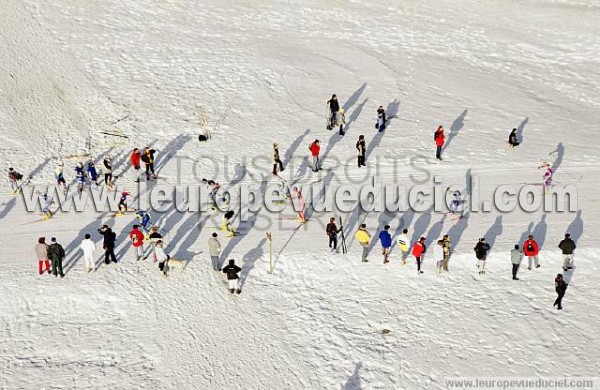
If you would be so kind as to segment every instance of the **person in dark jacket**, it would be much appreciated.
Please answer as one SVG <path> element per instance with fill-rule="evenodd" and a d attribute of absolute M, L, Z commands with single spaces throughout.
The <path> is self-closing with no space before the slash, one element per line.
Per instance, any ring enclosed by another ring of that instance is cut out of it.
<path fill-rule="evenodd" d="M 575 242 L 571 238 L 569 233 L 566 233 L 564 239 L 559 243 L 558 247 L 562 250 L 563 258 L 563 268 L 567 268 L 573 264 L 574 251 L 576 248 Z"/>
<path fill-rule="evenodd" d="M 145 171 L 147 180 L 150 180 L 150 178 L 156 179 L 158 177 L 157 176 L 154 169 L 154 163 L 155 159 L 154 155 L 157 151 L 154 149 L 145 148 L 145 149 L 141 156 L 141 160 L 145 165 L 146 169 Z"/>
<path fill-rule="evenodd" d="M 231 294 L 235 292 L 240 295 L 241 289 L 239 287 L 239 278 L 238 274 L 242 269 L 236 265 L 234 260 L 230 258 L 229 264 L 222 269 L 222 272 L 227 275 L 228 283 L 228 288 Z"/>
<path fill-rule="evenodd" d="M 338 237 L 338 233 L 342 230 L 337 228 L 337 226 L 335 222 L 335 218 L 331 217 L 329 222 L 326 227 L 326 232 L 329 238 L 329 246 L 332 250 L 333 251 L 337 250 Z"/>
<path fill-rule="evenodd" d="M 387 120 L 386 115 L 385 108 L 384 110 L 383 106 L 379 106 L 377 110 L 377 121 L 375 127 L 377 129 L 381 132 L 385 130 Z"/>
<path fill-rule="evenodd" d="M 103 237 L 103 247 L 105 251 L 105 264 L 109 264 L 111 261 L 117 264 L 117 260 L 114 252 L 116 237 L 116 233 L 113 232 L 111 228 L 104 224 L 98 231 Z"/>
<path fill-rule="evenodd" d="M 479 268 L 479 274 L 485 274 L 485 263 L 487 256 L 487 254 L 490 249 L 489 245 L 484 238 L 480 238 L 479 242 L 478 242 L 474 248 L 475 253 L 478 260 L 477 265 L 478 270 Z"/>
<path fill-rule="evenodd" d="M 366 166 L 365 162 L 366 154 L 366 143 L 364 135 L 359 135 L 359 138 L 356 144 L 356 147 L 358 159 L 358 167 L 361 168 L 361 166 Z"/>
<path fill-rule="evenodd" d="M 517 129 L 515 128 L 513 128 L 509 136 L 508 142 L 510 145 L 510 146 L 514 148 L 520 144 L 518 141 L 517 136 Z"/>
<path fill-rule="evenodd" d="M 337 122 L 337 116 L 340 109 L 339 102 L 338 102 L 336 94 L 333 94 L 330 100 L 327 101 L 327 105 L 329 106 L 330 114 L 330 121 L 327 127 L 328 131 L 332 129 L 336 126 Z"/>
<path fill-rule="evenodd" d="M 48 256 L 51 262 L 52 266 L 52 273 L 56 278 L 59 274 L 61 278 L 65 276 L 63 272 L 62 264 L 65 256 L 65 252 L 63 247 L 58 243 L 56 238 L 52 236 L 51 240 L 51 244 L 48 248 Z"/>
<path fill-rule="evenodd" d="M 555 289 L 558 295 L 558 296 L 553 305 L 553 306 L 557 306 L 557 310 L 562 310 L 562 300 L 566 292 L 567 286 L 567 285 L 563 279 L 563 275 L 559 273 L 555 279 Z"/>
<path fill-rule="evenodd" d="M 104 172 L 104 181 L 106 186 L 111 187 L 112 185 L 113 178 L 112 171 L 112 159 L 110 155 L 106 155 L 103 160 Z"/>

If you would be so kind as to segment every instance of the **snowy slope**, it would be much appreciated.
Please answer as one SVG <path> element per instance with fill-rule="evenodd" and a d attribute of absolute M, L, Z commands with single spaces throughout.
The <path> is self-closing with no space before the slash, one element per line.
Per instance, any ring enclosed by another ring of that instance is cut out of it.
<path fill-rule="evenodd" d="M 598 20 L 600 5 L 597 1 L 339 1 L 106 1 L 100 2 L 11 0 L 0 3 L 0 141 L 5 166 L 33 174 L 35 185 L 49 184 L 56 161 L 65 160 L 67 177 L 72 179 L 73 154 L 88 153 L 97 160 L 107 152 L 116 157 L 117 174 L 127 169 L 126 159 L 131 148 L 151 145 L 159 150 L 157 165 L 165 184 L 174 185 L 177 177 L 177 157 L 211 157 L 220 163 L 182 161 L 182 182 L 191 184 L 212 176 L 228 187 L 242 163 L 248 173 L 269 178 L 266 160 L 273 142 L 278 142 L 288 168 L 285 174 L 303 184 L 369 180 L 378 160 L 383 181 L 411 185 L 411 176 L 426 170 L 463 187 L 468 174 L 480 175 L 482 197 L 499 184 L 539 183 L 541 160 L 558 164 L 555 182 L 578 187 L 578 213 L 473 213 L 459 223 L 438 213 L 350 213 L 344 216 L 350 254 L 329 254 L 322 226 L 331 214 L 312 212 L 310 223 L 298 230 L 289 207 L 281 216 L 263 211 L 239 226 L 247 234 L 223 240 L 225 256 L 243 264 L 243 295 L 229 297 L 222 276 L 210 270 L 206 241 L 221 218 L 171 210 L 153 216 L 169 233 L 169 254 L 191 260 L 187 269 L 164 278 L 149 261 L 137 265 L 126 239 L 133 218 L 111 218 L 109 213 L 65 213 L 39 224 L 35 213 L 26 213 L 22 199 L 0 195 L 0 234 L 6 241 L 0 274 L 2 388 L 97 388 L 400 389 L 443 388 L 444 376 L 595 376 L 600 370 L 598 348 L 598 246 L 593 236 L 600 226 L 595 195 L 600 176 L 595 140 L 600 96 Z M 426 234 L 428 243 L 449 232 L 456 247 L 448 275 L 436 276 L 430 258 L 425 260 L 425 275 L 417 276 L 414 264 L 401 266 L 395 250 L 390 267 L 381 265 L 378 243 L 372 248 L 369 264 L 360 264 L 360 248 L 351 236 L 363 220 L 373 233 L 388 222 L 396 234 L 407 225 L 413 239 Z M 85 275 L 77 246 L 84 233 L 93 233 L 103 222 L 114 226 L 120 243 L 116 251 L 122 262 Z M 556 246 L 567 230 L 577 239 L 577 271 L 567 293 L 563 313 L 552 310 L 553 280 L 562 262 Z M 68 251 L 64 280 L 37 276 L 33 247 L 38 236 L 57 236 Z M 532 231 L 542 246 L 542 269 L 523 272 L 520 283 L 509 281 L 508 249 Z M 324 129 L 325 100 L 337 92 L 349 122 L 345 138 Z M 416 169 L 410 158 L 433 155 L 432 131 L 442 123 L 451 136 L 441 165 L 419 160 Z M 472 246 L 484 234 L 493 245 L 486 276 L 475 273 Z M 323 141 L 324 171 L 314 176 L 302 161 L 315 137 Z M 363 133 L 368 141 L 368 173 L 355 170 L 354 142 Z M 210 144 L 197 143 L 199 107 L 203 107 L 214 131 Z M 374 132 L 375 109 L 380 105 L 396 116 L 384 134 Z M 504 143 L 512 127 L 519 127 L 524 143 L 513 151 Z M 268 274 L 267 229 L 274 234 L 275 274 Z M 105 136 L 104 131 L 128 135 L 128 139 Z M 254 182 L 245 175 L 237 184 Z M 391 158 L 402 162 L 395 170 Z"/>

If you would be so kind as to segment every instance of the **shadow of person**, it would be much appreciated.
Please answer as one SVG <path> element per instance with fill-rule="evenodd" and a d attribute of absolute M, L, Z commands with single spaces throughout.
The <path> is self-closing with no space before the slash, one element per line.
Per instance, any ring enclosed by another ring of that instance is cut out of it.
<path fill-rule="evenodd" d="M 450 133 L 449 131 L 448 137 L 441 151 L 445 151 L 453 140 L 458 134 L 460 130 L 464 127 L 464 120 L 468 112 L 468 110 L 466 109 L 455 119 L 450 128 Z"/>
<path fill-rule="evenodd" d="M 359 372 L 362 366 L 362 362 L 360 362 L 356 364 L 356 365 L 353 373 L 342 386 L 340 390 L 362 390 L 360 374 Z"/>
<path fill-rule="evenodd" d="M 503 216 L 501 215 L 496 217 L 494 223 L 483 236 L 486 240 L 486 242 L 490 245 L 490 251 L 493 247 L 497 238 L 502 234 L 503 228 L 503 222 L 502 224 Z"/>
<path fill-rule="evenodd" d="M 517 137 L 517 141 L 521 144 L 523 143 L 523 135 L 524 129 L 530 118 L 526 117 L 517 128 L 517 134 L 516 132 Z"/>
<path fill-rule="evenodd" d="M 242 270 L 240 273 L 240 278 L 239 283 L 240 289 L 243 289 L 250 273 L 254 267 L 257 261 L 263 256 L 264 252 L 263 248 L 267 240 L 266 238 L 262 238 L 262 240 L 252 249 L 245 254 L 242 259 L 244 261 L 242 267 L 241 265 Z"/>
<path fill-rule="evenodd" d="M 539 248 L 542 249 L 545 242 L 546 237 L 547 233 L 547 226 L 546 219 L 547 215 L 545 214 L 544 213 L 539 223 L 534 228 L 532 233 L 534 237 L 534 239 L 538 244 Z"/>
<path fill-rule="evenodd" d="M 583 232 L 584 223 L 582 219 L 582 212 L 583 211 L 579 210 L 576 215 L 575 219 L 572 221 L 567 230 L 567 234 L 568 232 L 570 234 L 572 239 L 576 242 L 580 239 Z"/>

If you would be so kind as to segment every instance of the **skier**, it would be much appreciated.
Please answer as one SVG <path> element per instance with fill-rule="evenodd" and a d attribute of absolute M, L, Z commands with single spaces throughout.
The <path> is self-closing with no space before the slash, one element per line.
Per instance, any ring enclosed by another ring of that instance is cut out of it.
<path fill-rule="evenodd" d="M 51 240 L 51 244 L 48 248 L 48 256 L 51 262 L 52 268 L 52 274 L 56 277 L 60 276 L 62 278 L 65 276 L 63 272 L 62 263 L 63 265 L 63 260 L 65 256 L 65 252 L 63 247 L 58 243 L 56 238 L 52 236 Z"/>
<path fill-rule="evenodd" d="M 150 229 L 150 222 L 151 218 L 150 214 L 143 210 L 139 210 L 134 208 L 135 216 L 140 222 L 141 227 L 144 233 L 149 233 Z"/>
<path fill-rule="evenodd" d="M 420 240 L 414 243 L 412 251 L 412 254 L 415 258 L 417 264 L 417 268 L 418 274 L 422 274 L 425 273 L 421 270 L 421 266 L 423 261 L 424 254 L 425 254 L 427 249 L 425 244 L 426 238 L 421 236 Z"/>
<path fill-rule="evenodd" d="M 129 235 L 130 240 L 134 249 L 137 262 L 142 258 L 144 251 L 143 245 L 144 239 L 144 234 L 138 229 L 139 225 L 135 224 L 137 225 L 133 225 L 133 229 L 131 231 Z"/>
<path fill-rule="evenodd" d="M 283 164 L 280 158 L 279 148 L 277 143 L 273 143 L 273 150 L 272 157 L 273 169 L 272 174 L 274 175 L 278 175 L 277 170 L 278 167 L 280 172 L 281 172 L 285 171 L 284 170 Z"/>
<path fill-rule="evenodd" d="M 515 128 L 513 128 L 509 136 L 508 141 L 509 145 L 514 148 L 520 144 L 518 141 L 517 136 L 517 129 Z"/>
<path fill-rule="evenodd" d="M 48 196 L 47 192 L 46 194 L 41 195 L 41 199 L 43 203 L 43 205 L 41 209 L 42 213 L 42 220 L 46 220 L 52 217 L 54 215 L 53 214 L 50 209 L 52 205 L 54 202 L 52 197 Z"/>
<path fill-rule="evenodd" d="M 140 159 L 145 164 L 145 168 L 146 180 L 149 181 L 152 176 L 152 180 L 157 178 L 154 167 L 154 163 L 155 159 L 154 155 L 157 150 L 146 147 Z"/>
<path fill-rule="evenodd" d="M 365 162 L 366 154 L 366 142 L 364 136 L 365 135 L 359 135 L 359 138 L 356 144 L 357 155 L 358 159 L 358 167 L 361 168 L 361 166 L 366 166 Z"/>
<path fill-rule="evenodd" d="M 94 256 L 96 248 L 96 244 L 91 240 L 91 234 L 85 234 L 84 238 L 80 244 L 79 248 L 83 251 L 84 257 L 84 263 L 88 273 L 95 269 L 95 261 Z M 106 237 L 104 242 L 106 243 Z M 105 263 L 108 264 L 108 262 Z"/>
<path fill-rule="evenodd" d="M 167 276 L 168 275 L 167 270 L 168 272 L 168 260 L 170 260 L 170 256 L 166 254 L 163 248 L 163 242 L 160 240 L 155 243 L 154 252 L 155 261 L 158 261 L 158 266 L 159 270 L 163 272 L 163 275 Z"/>
<path fill-rule="evenodd" d="M 366 228 L 366 224 L 361 224 L 360 227 L 355 234 L 355 237 L 363 249 L 362 254 L 362 262 L 368 262 L 367 256 L 368 254 L 369 244 L 371 240 L 371 236 L 369 232 L 368 232 Z"/>
<path fill-rule="evenodd" d="M 392 243 L 392 238 L 389 232 L 390 227 L 391 226 L 387 225 L 384 228 L 384 230 L 380 232 L 379 237 L 382 247 L 383 263 L 385 264 L 389 263 L 389 259 L 388 259 Z"/>
<path fill-rule="evenodd" d="M 337 115 L 340 109 L 339 102 L 338 102 L 336 94 L 333 94 L 330 100 L 326 101 L 329 108 L 329 122 L 326 129 L 330 130 L 334 128 L 336 126 L 337 122 Z"/>
<path fill-rule="evenodd" d="M 342 230 L 337 228 L 336 221 L 335 217 L 331 217 L 326 227 L 326 233 L 329 239 L 329 248 L 330 248 L 332 252 L 337 251 L 338 235 L 340 231 Z"/>
<path fill-rule="evenodd" d="M 42 275 L 46 270 L 49 274 L 51 273 L 50 264 L 48 257 L 48 245 L 46 244 L 45 237 L 40 237 L 36 246 L 35 245 L 35 250 L 38 260 L 38 265 L 39 275 Z"/>
<path fill-rule="evenodd" d="M 551 165 L 546 162 L 543 162 L 538 168 L 538 169 L 545 168 L 547 168 L 546 169 L 543 176 L 543 182 L 542 187 L 544 195 L 550 188 L 552 183 L 553 171 Z"/>
<path fill-rule="evenodd" d="M 575 242 L 571 238 L 570 234 L 566 233 L 564 239 L 560 242 L 558 246 L 561 250 L 563 255 L 563 268 L 573 265 L 574 257 L 574 251 L 576 248 Z"/>
<path fill-rule="evenodd" d="M 535 263 L 535 267 L 539 269 L 540 265 L 538 259 L 539 248 L 537 242 L 533 239 L 533 235 L 529 235 L 527 240 L 523 244 L 523 250 L 524 254 L 528 259 L 528 269 L 531 270 L 532 268 L 532 262 Z"/>
<path fill-rule="evenodd" d="M 450 238 L 448 234 L 447 234 L 443 236 L 443 259 L 442 270 L 448 272 L 448 264 L 450 259 L 451 253 L 451 243 Z"/>
<path fill-rule="evenodd" d="M 444 258 L 444 249 L 443 245 L 444 243 L 443 238 L 442 240 L 438 240 L 435 246 L 434 247 L 434 257 L 436 261 L 436 270 L 438 274 L 441 274 L 443 266 Z"/>
<path fill-rule="evenodd" d="M 82 192 L 86 183 L 86 181 L 84 169 L 82 162 L 78 162 L 75 168 L 77 182 L 78 184 L 78 192 Z"/>
<path fill-rule="evenodd" d="M 305 202 L 303 198 L 301 190 L 297 187 L 294 187 L 291 196 L 296 199 L 295 209 L 297 210 L 297 216 L 301 223 L 301 224 L 305 224 L 307 221 L 305 218 Z"/>
<path fill-rule="evenodd" d="M 139 182 L 140 180 L 141 155 L 138 148 L 134 148 L 130 156 L 130 162 L 134 170 L 135 178 L 135 182 Z"/>
<path fill-rule="evenodd" d="M 65 194 L 69 191 L 68 190 L 64 176 L 64 163 L 60 162 L 57 166 L 55 170 L 55 179 L 58 187 L 62 187 Z"/>
<path fill-rule="evenodd" d="M 203 179 L 203 183 L 204 181 L 210 189 L 209 198 L 211 201 L 211 209 L 213 210 L 217 210 L 218 208 L 216 198 L 221 187 L 220 184 L 213 180 L 209 180 Z"/>
<path fill-rule="evenodd" d="M 386 124 L 386 114 L 385 110 L 382 105 L 377 110 L 377 121 L 375 127 L 377 129 L 381 132 L 385 130 Z"/>
<path fill-rule="evenodd" d="M 127 210 L 128 210 L 127 201 L 127 197 L 130 196 L 130 193 L 123 191 L 118 205 L 119 211 L 117 214 L 118 215 L 124 215 Z"/>
<path fill-rule="evenodd" d="M 402 260 L 402 264 L 405 265 L 406 263 L 406 259 L 408 255 L 410 247 L 410 240 L 408 236 L 408 229 L 404 229 L 402 233 L 398 236 L 397 241 L 399 247 L 402 253 L 401 256 Z"/>
<path fill-rule="evenodd" d="M 236 235 L 236 232 L 232 224 L 234 218 L 234 214 L 235 214 L 233 210 L 230 210 L 225 213 L 224 212 L 222 223 L 221 230 L 227 232 L 228 232 L 230 237 Z"/>
<path fill-rule="evenodd" d="M 441 156 L 442 150 L 445 140 L 445 136 L 443 126 L 440 125 L 434 134 L 434 140 L 436 144 L 436 159 L 437 159 L 441 161 L 442 160 Z"/>
<path fill-rule="evenodd" d="M 462 203 L 461 195 L 460 191 L 454 191 L 452 194 L 453 198 L 450 202 L 449 207 L 450 213 L 453 215 L 458 214 L 458 219 L 462 219 L 463 215 L 463 211 L 461 207 L 460 207 L 463 202 Z"/>
<path fill-rule="evenodd" d="M 16 194 L 21 192 L 22 181 L 23 175 L 15 170 L 11 167 L 8 174 L 12 194 Z"/>
<path fill-rule="evenodd" d="M 478 270 L 479 268 L 479 274 L 485 274 L 485 263 L 487 256 L 487 254 L 490 249 L 489 245 L 484 238 L 480 238 L 479 241 L 474 248 L 475 253 L 478 260 L 477 265 Z"/>
<path fill-rule="evenodd" d="M 562 300 L 566 292 L 567 286 L 567 285 L 564 280 L 562 274 L 557 274 L 556 278 L 555 279 L 555 289 L 558 295 L 558 296 L 553 305 L 553 306 L 557 306 L 557 310 L 562 310 Z"/>
<path fill-rule="evenodd" d="M 90 178 L 90 182 L 98 186 L 98 182 L 97 181 L 98 177 L 98 173 L 96 169 L 95 165 L 93 161 L 89 161 L 88 164 L 87 169 L 88 177 Z"/>
<path fill-rule="evenodd" d="M 103 160 L 104 172 L 104 180 L 105 184 L 109 189 L 112 188 L 113 175 L 112 174 L 112 158 L 110 155 L 106 155 Z"/>
<path fill-rule="evenodd" d="M 511 251 L 512 274 L 512 280 L 519 280 L 518 276 L 517 278 L 517 273 L 523 258 L 523 254 L 520 249 L 518 243 Z"/>
<path fill-rule="evenodd" d="M 345 135 L 344 126 L 346 124 L 345 111 L 343 108 L 340 108 L 336 117 L 337 125 L 339 125 L 339 135 Z"/>
<path fill-rule="evenodd" d="M 116 233 L 112 231 L 112 229 L 106 225 L 103 225 L 98 231 L 103 237 L 103 247 L 105 251 L 105 264 L 109 264 L 111 261 L 117 264 L 117 260 L 114 252 L 116 237 Z"/>
<path fill-rule="evenodd" d="M 218 238 L 218 233 L 214 232 L 211 237 L 208 241 L 209 254 L 211 259 L 213 270 L 217 271 L 221 269 L 220 262 L 220 258 L 221 244 Z"/>
<path fill-rule="evenodd" d="M 309 147 L 309 149 L 311 153 L 313 165 L 313 172 L 316 172 L 320 170 L 319 163 L 320 143 L 320 142 L 317 138 Z"/>
<path fill-rule="evenodd" d="M 240 295 L 241 291 L 239 285 L 239 278 L 238 274 L 242 269 L 236 265 L 234 260 L 230 258 L 229 264 L 222 269 L 223 273 L 227 274 L 228 284 L 228 288 L 231 294 L 235 292 Z"/>

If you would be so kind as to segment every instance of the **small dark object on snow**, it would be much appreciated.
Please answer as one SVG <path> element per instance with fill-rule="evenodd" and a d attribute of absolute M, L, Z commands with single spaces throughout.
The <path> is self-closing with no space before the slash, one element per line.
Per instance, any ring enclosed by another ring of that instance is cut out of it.
<path fill-rule="evenodd" d="M 391 330 L 387 329 L 383 329 L 382 332 L 382 334 L 387 334 L 391 332 Z"/>

